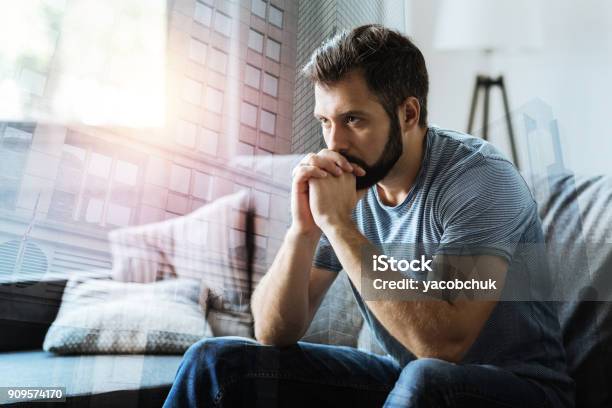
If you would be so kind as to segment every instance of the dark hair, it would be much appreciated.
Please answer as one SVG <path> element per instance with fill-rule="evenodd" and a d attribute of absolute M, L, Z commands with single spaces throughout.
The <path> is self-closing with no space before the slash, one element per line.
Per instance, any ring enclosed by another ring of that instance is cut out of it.
<path fill-rule="evenodd" d="M 408 97 L 413 96 L 419 101 L 420 107 L 419 125 L 423 127 L 427 126 L 427 98 L 429 83 L 425 61 L 421 52 L 409 39 L 398 32 L 386 28 L 380 25 L 364 25 L 349 31 L 345 31 L 335 36 L 316 49 L 302 71 L 312 82 L 329 85 L 337 81 L 350 72 L 357 70 L 362 70 L 369 89 L 376 95 L 391 118 L 395 117 L 396 108 Z"/>

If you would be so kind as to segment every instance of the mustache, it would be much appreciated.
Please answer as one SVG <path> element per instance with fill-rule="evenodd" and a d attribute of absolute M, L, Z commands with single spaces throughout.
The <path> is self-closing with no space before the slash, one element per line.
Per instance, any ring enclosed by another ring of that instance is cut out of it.
<path fill-rule="evenodd" d="M 351 163 L 359 166 L 367 172 L 364 176 L 356 176 L 356 186 L 357 190 L 361 190 L 369 187 L 375 183 L 377 179 L 376 171 L 373 171 L 372 167 L 370 166 L 363 160 L 354 156 L 341 152 L 339 153 Z"/>
<path fill-rule="evenodd" d="M 351 163 L 356 164 L 361 167 L 362 167 L 367 173 L 370 168 L 370 166 L 363 160 L 357 157 L 348 154 L 343 152 L 339 153 Z"/>

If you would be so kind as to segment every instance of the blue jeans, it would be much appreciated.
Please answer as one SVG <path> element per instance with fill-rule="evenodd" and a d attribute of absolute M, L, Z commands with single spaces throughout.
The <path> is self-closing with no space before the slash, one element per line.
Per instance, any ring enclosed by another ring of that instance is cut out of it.
<path fill-rule="evenodd" d="M 402 367 L 389 357 L 378 356 L 348 347 L 302 343 L 286 347 L 263 346 L 252 340 L 235 337 L 221 337 L 200 340 L 187 350 L 177 372 L 176 378 L 164 405 L 165 408 L 176 407 L 335 407 L 482 407 L 549 407 L 545 394 L 535 383 L 493 366 L 483 365 L 459 365 L 436 359 L 417 359 Z"/>

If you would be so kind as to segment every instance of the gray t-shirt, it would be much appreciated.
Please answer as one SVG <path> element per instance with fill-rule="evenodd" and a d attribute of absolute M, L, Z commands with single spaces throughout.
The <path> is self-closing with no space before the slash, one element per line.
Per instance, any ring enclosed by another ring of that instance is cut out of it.
<path fill-rule="evenodd" d="M 453 253 L 454 248 L 467 246 L 503 257 L 509 262 L 506 284 L 509 288 L 530 273 L 535 276 L 547 271 L 529 249 L 528 244 L 543 244 L 541 224 L 537 214 L 537 206 L 525 182 L 511 163 L 488 142 L 461 133 L 430 126 L 426 134 L 424 158 L 417 179 L 405 200 L 397 206 L 391 207 L 381 203 L 375 186 L 370 188 L 353 212 L 353 218 L 358 228 L 371 243 L 382 247 L 391 243 L 415 244 L 432 243 L 436 245 L 436 253 Z M 499 301 L 476 341 L 464 357 L 462 364 L 491 364 L 538 382 L 553 400 L 564 406 L 573 396 L 573 382 L 566 372 L 565 356 L 555 309 L 550 301 Z M 354 294 L 365 320 L 384 349 L 403 366 L 416 357 L 388 332 L 370 311 L 363 299 L 353 286 Z M 337 272 L 343 269 L 328 241 L 324 235 L 319 243 L 313 264 L 319 268 Z"/>

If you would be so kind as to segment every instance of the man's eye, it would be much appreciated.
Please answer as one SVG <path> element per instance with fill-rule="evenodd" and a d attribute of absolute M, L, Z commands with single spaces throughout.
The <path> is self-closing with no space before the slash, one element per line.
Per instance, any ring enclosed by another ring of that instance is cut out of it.
<path fill-rule="evenodd" d="M 347 116 L 346 118 L 346 122 L 349 123 L 357 123 L 359 120 L 360 119 L 354 116 Z"/>

